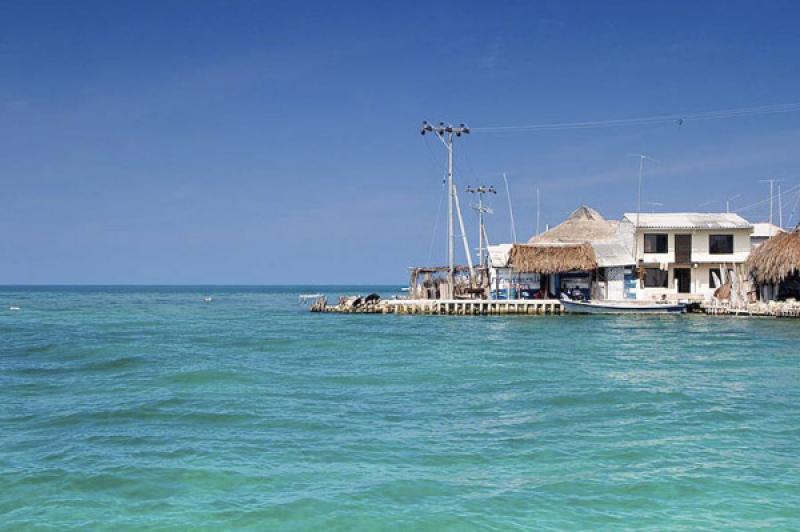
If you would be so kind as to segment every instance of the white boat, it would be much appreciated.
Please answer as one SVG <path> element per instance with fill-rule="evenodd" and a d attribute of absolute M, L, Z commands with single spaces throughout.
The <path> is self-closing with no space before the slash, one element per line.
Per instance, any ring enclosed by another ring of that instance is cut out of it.
<path fill-rule="evenodd" d="M 648 302 L 622 301 L 577 301 L 569 299 L 561 299 L 560 301 L 566 312 L 578 314 L 676 314 L 683 313 L 687 310 L 684 304 Z"/>

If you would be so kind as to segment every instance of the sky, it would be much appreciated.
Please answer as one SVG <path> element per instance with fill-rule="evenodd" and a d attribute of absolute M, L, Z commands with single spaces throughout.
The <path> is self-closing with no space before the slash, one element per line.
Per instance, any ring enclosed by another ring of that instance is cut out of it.
<path fill-rule="evenodd" d="M 582 203 L 613 219 L 636 209 L 637 152 L 658 160 L 645 166 L 641 208 L 659 211 L 724 211 L 726 197 L 752 222 L 767 219 L 768 178 L 780 179 L 785 190 L 800 183 L 800 112 L 622 127 L 548 131 L 479 129 L 502 126 L 612 120 L 800 102 L 798 2 L 315 2 L 166 0 L 162 2 L 0 2 L 0 284 L 401 284 L 407 281 L 407 266 L 445 264 L 445 208 L 441 196 L 446 154 L 438 139 L 418 134 L 421 121 L 464 123 L 476 129 L 455 142 L 456 185 L 494 185 L 503 192 L 502 172 L 508 176 L 519 240 L 527 240 L 536 230 L 536 189 L 541 194 L 540 227 L 557 224 Z M 487 232 L 492 244 L 511 240 L 506 195 L 502 193 L 490 198 L 495 213 L 488 217 Z M 477 246 L 477 226 L 471 198 L 461 193 L 468 235 Z M 783 196 L 785 226 L 797 223 L 796 195 Z"/>

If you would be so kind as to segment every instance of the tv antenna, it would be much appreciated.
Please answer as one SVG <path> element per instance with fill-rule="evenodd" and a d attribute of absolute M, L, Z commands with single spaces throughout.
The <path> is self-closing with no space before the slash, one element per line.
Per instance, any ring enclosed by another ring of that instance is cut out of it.
<path fill-rule="evenodd" d="M 730 213 L 731 211 L 731 205 L 732 201 L 741 197 L 741 194 L 737 194 L 735 195 L 730 197 L 726 199 L 726 213 Z"/>
<path fill-rule="evenodd" d="M 635 224 L 635 231 L 638 231 L 640 221 L 641 203 L 641 193 L 644 164 L 645 159 L 657 163 L 661 162 L 644 154 L 629 154 L 628 157 L 638 157 L 639 159 L 638 188 L 637 186 L 637 208 Z M 635 236 L 634 243 L 634 258 L 638 263 L 638 236 Z"/>
<path fill-rule="evenodd" d="M 654 213 L 656 208 L 659 207 L 663 207 L 664 205 L 663 203 L 652 201 L 647 201 L 646 204 L 651 206 L 651 213 Z"/>

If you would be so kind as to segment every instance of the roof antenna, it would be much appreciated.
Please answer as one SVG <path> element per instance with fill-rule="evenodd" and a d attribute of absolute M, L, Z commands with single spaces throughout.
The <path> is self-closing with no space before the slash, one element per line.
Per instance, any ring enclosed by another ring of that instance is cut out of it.
<path fill-rule="evenodd" d="M 516 243 L 517 241 L 516 231 L 511 198 L 507 177 L 505 172 L 503 172 L 503 178 L 505 185 L 510 217 L 511 231 L 512 243 Z"/>
<path fill-rule="evenodd" d="M 726 199 L 726 213 L 730 213 L 731 211 L 731 202 L 736 199 L 742 196 L 740 195 L 742 194 L 737 194 L 733 196 Z"/>
<path fill-rule="evenodd" d="M 644 163 L 645 160 L 649 160 L 657 163 L 660 162 L 644 154 L 629 154 L 628 157 L 639 157 L 639 163 L 638 185 L 637 192 L 637 207 L 635 229 L 635 235 L 639 228 L 641 207 L 641 192 Z M 634 256 L 638 263 L 638 237 L 634 237 Z"/>

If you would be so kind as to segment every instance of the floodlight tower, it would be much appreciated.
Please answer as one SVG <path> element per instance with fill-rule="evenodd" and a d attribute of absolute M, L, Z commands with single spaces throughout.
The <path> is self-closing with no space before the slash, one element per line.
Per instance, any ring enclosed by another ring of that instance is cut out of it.
<path fill-rule="evenodd" d="M 462 123 L 458 126 L 446 125 L 442 122 L 435 126 L 423 120 L 420 132 L 423 136 L 427 133 L 435 133 L 436 137 L 440 140 L 447 150 L 448 154 L 448 235 L 447 243 L 448 268 L 448 284 L 451 298 L 454 298 L 455 250 L 454 209 L 457 213 L 459 221 L 465 253 L 468 263 L 471 282 L 475 278 L 473 266 L 463 222 L 453 176 L 453 137 L 460 137 L 464 134 L 470 134 L 470 129 Z"/>
<path fill-rule="evenodd" d="M 493 214 L 492 209 L 484 205 L 484 194 L 496 194 L 496 189 L 490 185 L 480 185 L 477 187 L 467 186 L 465 190 L 469 193 L 478 194 L 479 199 L 478 204 L 472 207 L 477 211 L 479 219 L 479 243 L 478 254 L 480 267 L 483 268 L 487 265 L 484 243 L 485 241 L 487 249 L 489 244 L 486 235 L 484 219 L 484 214 Z"/>

